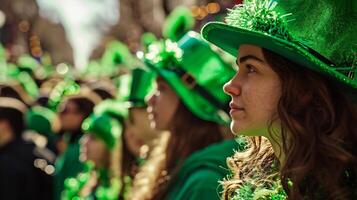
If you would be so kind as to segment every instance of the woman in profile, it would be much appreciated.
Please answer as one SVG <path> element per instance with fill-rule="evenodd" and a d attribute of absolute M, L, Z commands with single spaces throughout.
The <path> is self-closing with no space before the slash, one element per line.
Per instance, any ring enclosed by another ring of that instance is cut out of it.
<path fill-rule="evenodd" d="M 224 87 L 225 92 L 231 96 L 230 113 L 232 118 L 231 129 L 235 134 L 250 136 L 249 144 L 246 151 L 237 153 L 230 160 L 230 166 L 235 173 L 235 177 L 224 182 L 225 191 L 224 199 L 357 199 L 356 159 L 357 131 L 356 125 L 357 119 L 356 107 L 357 85 L 355 62 L 356 58 L 355 44 L 357 43 L 355 35 L 356 27 L 356 12 L 351 1 L 336 1 L 324 0 L 316 2 L 308 1 L 280 1 L 276 2 L 264 0 L 262 1 L 247 1 L 231 10 L 226 19 L 227 23 L 209 23 L 202 30 L 203 37 L 236 57 L 239 70 L 236 74 Z"/>

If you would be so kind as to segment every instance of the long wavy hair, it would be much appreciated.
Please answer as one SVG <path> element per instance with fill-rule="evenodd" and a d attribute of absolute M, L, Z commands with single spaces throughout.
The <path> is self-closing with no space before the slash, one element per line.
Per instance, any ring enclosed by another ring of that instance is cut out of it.
<path fill-rule="evenodd" d="M 181 101 L 175 113 L 175 118 L 170 123 L 170 135 L 167 141 L 164 149 L 158 150 L 154 150 L 142 168 L 137 177 L 135 177 L 130 199 L 140 200 L 141 199 L 153 199 L 157 200 L 164 199 L 170 184 L 174 182 L 175 177 L 186 158 L 196 151 L 208 146 L 211 144 L 221 141 L 223 137 L 221 133 L 220 126 L 216 123 L 203 120 L 192 114 Z M 144 169 L 156 169 L 155 174 L 151 173 L 145 173 Z M 137 182 L 143 182 L 143 180 L 147 179 L 150 175 L 151 180 L 144 181 L 146 184 L 137 184 Z M 156 163 L 151 162 L 152 158 L 156 160 Z M 145 187 L 146 189 L 140 189 L 140 187 Z M 157 155 L 159 151 L 162 155 Z M 139 191 L 142 191 L 141 195 Z"/>
<path fill-rule="evenodd" d="M 289 199 L 349 199 L 356 198 L 357 184 L 356 172 L 357 164 L 356 156 L 357 152 L 357 113 L 356 104 L 346 96 L 338 85 L 327 78 L 294 63 L 270 51 L 263 49 L 264 56 L 274 72 L 281 78 L 282 94 L 277 106 L 277 111 L 271 119 L 269 130 L 273 137 L 272 125 L 275 120 L 279 120 L 280 124 L 282 142 L 280 147 L 285 156 L 285 161 L 281 166 L 274 153 L 270 143 L 267 139 L 260 137 L 251 137 L 247 151 L 236 153 L 232 158 L 228 159 L 228 164 L 235 174 L 234 178 L 223 182 L 225 190 L 222 198 L 228 199 L 246 182 L 251 182 L 258 187 L 270 185 L 275 180 L 279 179 Z"/>

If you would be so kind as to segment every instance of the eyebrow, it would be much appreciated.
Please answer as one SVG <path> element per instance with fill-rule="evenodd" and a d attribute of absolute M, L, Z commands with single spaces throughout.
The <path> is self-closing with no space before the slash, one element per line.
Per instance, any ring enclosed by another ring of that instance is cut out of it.
<path fill-rule="evenodd" d="M 264 62 L 263 60 L 255 56 L 251 55 L 248 55 L 244 56 L 240 58 L 239 59 L 239 63 L 237 58 L 236 63 L 238 66 L 240 62 L 241 63 L 242 63 L 248 60 L 248 59 L 252 59 L 260 62 Z"/>

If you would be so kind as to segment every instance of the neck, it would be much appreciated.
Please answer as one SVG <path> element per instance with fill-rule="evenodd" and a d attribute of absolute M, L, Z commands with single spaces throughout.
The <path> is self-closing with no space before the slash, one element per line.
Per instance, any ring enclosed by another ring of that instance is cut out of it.
<path fill-rule="evenodd" d="M 275 155 L 278 159 L 281 165 L 282 166 L 285 162 L 285 154 L 282 150 L 283 143 L 281 133 L 281 129 L 277 126 L 273 126 L 271 129 L 270 134 L 267 130 L 267 134 L 265 135 L 271 144 Z"/>
<path fill-rule="evenodd" d="M 247 136 L 262 136 L 268 139 L 271 144 L 272 147 L 275 155 L 279 160 L 280 164 L 283 165 L 285 161 L 285 155 L 283 151 L 281 150 L 283 141 L 282 143 L 281 130 L 279 125 L 273 124 L 273 125 L 269 130 L 268 128 L 265 124 L 265 126 L 261 126 L 258 128 L 251 129 L 243 131 L 241 134 Z"/>

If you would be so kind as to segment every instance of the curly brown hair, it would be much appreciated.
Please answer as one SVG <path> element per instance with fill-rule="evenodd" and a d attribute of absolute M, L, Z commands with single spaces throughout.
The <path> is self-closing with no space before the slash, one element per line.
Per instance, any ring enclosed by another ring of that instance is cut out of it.
<path fill-rule="evenodd" d="M 272 123 L 278 118 L 281 125 L 281 149 L 285 156 L 285 161 L 275 173 L 270 170 L 272 165 L 278 161 L 272 150 L 271 144 L 265 139 L 258 137 L 250 138 L 248 151 L 238 153 L 227 161 L 235 174 L 234 178 L 223 183 L 225 190 L 223 198 L 228 199 L 246 180 L 261 179 L 256 184 L 264 184 L 274 179 L 272 177 L 279 176 L 283 187 L 289 199 L 347 199 L 356 198 L 357 184 L 356 174 L 357 170 L 356 148 L 357 142 L 357 113 L 356 104 L 343 93 L 342 86 L 315 72 L 300 66 L 270 51 L 263 49 L 264 56 L 274 72 L 278 74 L 282 84 L 282 95 L 278 103 L 276 116 L 271 119 L 269 130 L 272 137 Z M 293 183 L 289 187 L 289 182 Z"/>

